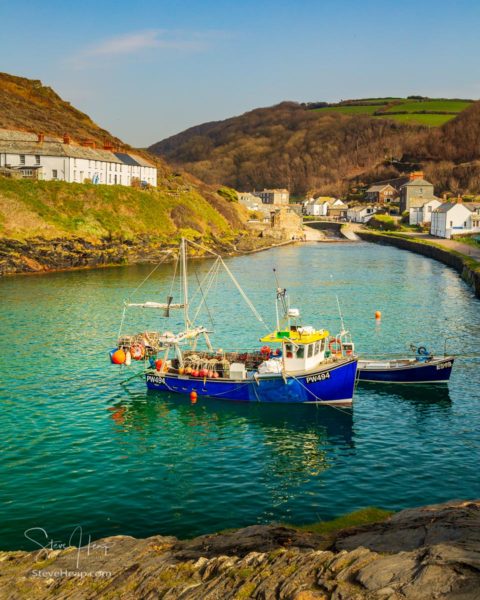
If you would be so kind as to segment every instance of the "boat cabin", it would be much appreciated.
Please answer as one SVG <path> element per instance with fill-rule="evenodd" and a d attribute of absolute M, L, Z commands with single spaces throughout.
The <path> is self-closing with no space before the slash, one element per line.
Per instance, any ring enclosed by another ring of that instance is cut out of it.
<path fill-rule="evenodd" d="M 291 326 L 289 330 L 281 331 L 276 331 L 262 338 L 261 341 L 267 344 L 282 344 L 283 348 L 283 358 L 286 372 L 308 371 L 314 369 L 327 358 L 330 354 L 327 344 L 329 336 L 329 332 L 325 330 L 316 330 L 311 326 L 303 327 Z"/>

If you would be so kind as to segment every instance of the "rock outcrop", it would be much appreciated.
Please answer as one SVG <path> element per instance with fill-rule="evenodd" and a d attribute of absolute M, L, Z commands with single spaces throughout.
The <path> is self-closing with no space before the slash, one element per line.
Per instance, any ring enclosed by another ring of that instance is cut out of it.
<path fill-rule="evenodd" d="M 325 536 L 283 526 L 253 526 L 231 532 L 202 536 L 192 540 L 180 541 L 172 537 L 155 536 L 141 540 L 123 536 L 104 538 L 87 547 L 29 552 L 0 552 L 0 598 L 41 600 L 52 598 L 87 599 L 144 599 L 225 600 L 229 599 L 288 600 L 419 600 L 440 599 L 463 600 L 480 598 L 480 501 L 459 501 L 402 511 L 384 522 L 345 530 Z"/>

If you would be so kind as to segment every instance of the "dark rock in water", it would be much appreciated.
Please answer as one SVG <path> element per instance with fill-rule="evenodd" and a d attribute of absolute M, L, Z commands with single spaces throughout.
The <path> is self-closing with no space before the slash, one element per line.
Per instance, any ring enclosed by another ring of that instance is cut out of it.
<path fill-rule="evenodd" d="M 433 599 L 470 600 L 480 599 L 480 501 L 456 502 L 402 511 L 385 522 L 344 530 L 326 537 L 283 526 L 253 526 L 236 531 L 203 536 L 184 542 L 171 537 L 155 536 L 140 541 L 126 535 L 100 539 L 88 548 L 32 552 L 0 552 L 0 598 L 27 599 L 67 598 L 72 599 L 144 599 L 225 600 L 229 599 L 288 600 L 428 600 Z"/>

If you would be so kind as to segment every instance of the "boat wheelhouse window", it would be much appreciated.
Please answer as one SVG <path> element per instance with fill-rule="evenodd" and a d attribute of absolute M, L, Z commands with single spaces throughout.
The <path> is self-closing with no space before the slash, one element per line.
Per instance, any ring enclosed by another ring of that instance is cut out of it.
<path fill-rule="evenodd" d="M 297 358 L 302 359 L 304 358 L 304 346 L 298 346 L 296 354 Z"/>
<path fill-rule="evenodd" d="M 315 344 L 315 349 L 314 354 L 317 355 L 319 353 L 320 349 L 320 342 L 317 341 Z"/>
<path fill-rule="evenodd" d="M 314 344 L 309 344 L 308 347 L 308 358 L 312 357 L 313 355 L 314 348 Z"/>
<path fill-rule="evenodd" d="M 287 358 L 293 358 L 294 354 L 294 350 L 292 344 L 285 344 L 286 359 Z"/>

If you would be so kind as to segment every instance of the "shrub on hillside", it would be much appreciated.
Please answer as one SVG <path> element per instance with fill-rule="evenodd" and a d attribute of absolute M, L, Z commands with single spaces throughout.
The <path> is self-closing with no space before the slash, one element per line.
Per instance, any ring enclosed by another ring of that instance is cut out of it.
<path fill-rule="evenodd" d="M 394 231 L 399 229 L 399 227 L 393 218 L 387 215 L 381 215 L 377 214 L 368 221 L 368 226 L 375 229 L 385 231 Z"/>
<path fill-rule="evenodd" d="M 233 189 L 226 186 L 223 186 L 217 190 L 217 193 L 228 201 L 231 202 L 238 202 L 238 197 L 237 192 Z"/>

